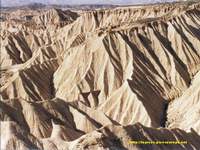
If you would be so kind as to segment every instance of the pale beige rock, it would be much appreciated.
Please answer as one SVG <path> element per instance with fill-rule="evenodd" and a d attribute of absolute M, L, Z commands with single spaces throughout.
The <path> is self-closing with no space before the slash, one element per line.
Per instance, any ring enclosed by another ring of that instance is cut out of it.
<path fill-rule="evenodd" d="M 0 40 L 1 44 L 0 63 L 1 67 L 0 88 L 1 149 L 10 150 L 42 149 L 47 150 L 112 149 L 198 149 L 200 141 L 200 44 L 200 3 L 189 3 L 160 4 L 141 6 L 131 6 L 75 12 L 69 10 L 51 9 L 32 9 L 4 10 L 2 15 Z M 129 140 L 157 141 L 185 140 L 189 143 L 185 145 L 138 145 L 128 144 Z"/>
<path fill-rule="evenodd" d="M 195 130 L 199 135 L 200 133 L 200 90 L 200 72 L 197 73 L 192 81 L 192 85 L 184 92 L 182 96 L 171 102 L 168 107 L 168 116 L 167 114 L 168 120 L 168 127 L 171 128 L 179 128 L 186 131 Z"/>

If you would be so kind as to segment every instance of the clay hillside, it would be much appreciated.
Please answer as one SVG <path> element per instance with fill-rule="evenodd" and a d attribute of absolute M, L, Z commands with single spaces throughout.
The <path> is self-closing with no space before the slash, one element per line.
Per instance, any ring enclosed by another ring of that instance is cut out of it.
<path fill-rule="evenodd" d="M 170 3 L 139 6 L 121 6 L 106 8 L 86 10 L 82 9 L 38 8 L 30 9 L 2 9 L 0 20 L 0 43 L 1 47 L 0 56 L 1 73 L 0 82 L 0 112 L 1 128 L 0 136 L 1 150 L 113 150 L 200 150 L 200 2 L 183 2 L 181 3 Z M 187 144 L 130 144 L 129 140 L 138 141 L 187 141 Z"/>

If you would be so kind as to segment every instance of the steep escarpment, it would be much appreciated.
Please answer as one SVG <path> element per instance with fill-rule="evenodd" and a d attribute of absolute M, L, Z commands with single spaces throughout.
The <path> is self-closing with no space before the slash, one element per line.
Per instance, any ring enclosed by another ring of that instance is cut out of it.
<path fill-rule="evenodd" d="M 56 91 L 57 91 L 56 96 L 61 97 L 70 101 L 78 99 L 80 95 L 84 97 L 87 104 L 87 93 L 99 92 L 98 96 L 88 103 L 96 103 L 94 107 L 98 107 L 100 104 L 100 109 L 104 109 L 103 106 L 105 106 L 105 112 L 113 112 L 109 115 L 116 119 L 115 114 L 118 116 L 116 121 L 119 121 L 124 114 L 120 117 L 119 113 L 114 105 L 114 100 L 116 103 L 116 97 L 120 101 L 118 105 L 119 111 L 125 112 L 126 108 L 122 109 L 126 98 L 130 104 L 129 95 L 130 93 L 134 95 L 133 102 L 139 101 L 143 108 L 145 108 L 149 116 L 154 116 L 147 122 L 151 122 L 156 126 L 162 125 L 162 112 L 168 100 L 172 100 L 180 96 L 187 89 L 190 84 L 192 76 L 199 70 L 200 56 L 198 48 L 199 42 L 198 37 L 193 40 L 189 40 L 188 37 L 194 37 L 194 31 L 190 27 L 190 23 L 192 23 L 194 28 L 198 30 L 198 25 L 194 23 L 200 21 L 194 16 L 190 17 L 189 12 L 166 22 L 160 21 L 149 23 L 140 27 L 136 27 L 120 31 L 114 31 L 105 33 L 101 36 L 96 38 L 94 43 L 93 37 L 86 42 L 71 49 L 70 55 L 66 55 L 63 62 L 54 75 L 54 80 Z M 124 95 L 129 88 L 129 94 L 119 99 L 119 94 Z M 184 20 L 194 20 L 189 23 L 183 21 Z M 106 108 L 110 108 L 110 104 L 113 104 L 113 110 Z M 133 118 L 128 117 L 130 121 Z M 120 89 L 124 89 L 120 93 Z M 134 107 L 130 107 L 132 110 Z M 131 110 L 127 112 L 132 112 Z"/>
<path fill-rule="evenodd" d="M 69 10 L 63 11 L 60 9 L 51 9 L 47 11 L 43 14 L 39 16 L 36 16 L 32 19 L 37 23 L 35 24 L 43 25 L 45 27 L 49 25 L 53 25 L 64 26 L 64 25 L 72 23 L 78 16 L 78 14 Z"/>
<path fill-rule="evenodd" d="M 196 132 L 200 133 L 200 128 L 199 123 L 200 125 L 199 118 L 199 98 L 200 92 L 199 85 L 200 73 L 198 72 L 192 81 L 192 85 L 184 92 L 182 96 L 178 98 L 174 101 L 170 103 L 168 111 L 168 127 L 173 128 L 173 127 L 177 127 L 184 130 L 188 131 L 192 128 L 197 131 Z M 178 107 L 179 107 L 179 109 L 175 109 Z"/>
<path fill-rule="evenodd" d="M 200 46 L 200 4 L 175 3 L 146 6 L 133 6 L 99 10 L 74 12 L 67 10 L 51 9 L 47 11 L 41 11 L 40 16 L 37 12 L 29 22 L 9 19 L 2 22 L 1 43 L 1 86 L 0 117 L 2 126 L 1 138 L 6 137 L 1 144 L 2 149 L 86 149 L 190 149 L 196 149 L 200 146 L 199 97 Z M 189 144 L 171 145 L 139 145 L 129 144 L 129 140 L 142 141 L 187 141 Z"/>

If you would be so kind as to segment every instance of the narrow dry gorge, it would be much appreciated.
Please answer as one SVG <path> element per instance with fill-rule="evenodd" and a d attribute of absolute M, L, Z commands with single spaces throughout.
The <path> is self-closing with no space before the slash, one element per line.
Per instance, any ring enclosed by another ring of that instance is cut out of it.
<path fill-rule="evenodd" d="M 74 10 L 54 8 L 43 8 L 33 9 L 29 8 L 9 9 L 1 9 L 0 60 L 1 69 L 0 85 L 0 111 L 1 127 L 0 138 L 1 150 L 113 150 L 200 150 L 200 2 L 184 2 L 179 3 L 168 3 L 139 6 L 119 6 L 111 8 L 84 10 Z M 187 144 L 130 144 L 129 140 L 138 141 L 187 141 Z"/>

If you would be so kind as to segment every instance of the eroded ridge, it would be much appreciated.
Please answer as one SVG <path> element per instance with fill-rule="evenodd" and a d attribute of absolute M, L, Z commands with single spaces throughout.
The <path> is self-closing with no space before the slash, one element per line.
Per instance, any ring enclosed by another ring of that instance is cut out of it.
<path fill-rule="evenodd" d="M 1 149 L 14 150 L 36 149 L 53 150 L 70 149 L 68 150 L 86 149 L 198 149 L 200 145 L 200 50 L 200 3 L 174 3 L 139 6 L 131 6 L 110 8 L 94 10 L 66 10 L 57 8 L 19 9 L 3 10 L 1 21 L 1 76 L 0 80 L 1 86 L 0 116 L 1 120 Z M 142 141 L 187 141 L 187 145 L 183 144 L 173 145 L 138 145 L 130 144 L 129 140 Z"/>

